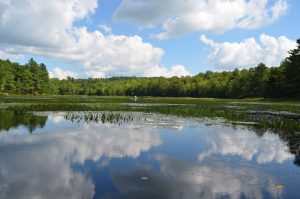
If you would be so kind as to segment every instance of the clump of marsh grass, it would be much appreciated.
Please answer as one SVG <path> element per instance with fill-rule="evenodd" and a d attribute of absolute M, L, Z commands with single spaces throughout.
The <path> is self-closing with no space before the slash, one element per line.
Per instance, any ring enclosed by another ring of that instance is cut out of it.
<path fill-rule="evenodd" d="M 108 113 L 102 112 L 104 113 L 94 112 L 83 112 L 79 113 L 73 112 L 68 112 L 64 117 L 65 120 L 69 120 L 70 121 L 79 123 L 80 122 L 90 123 L 92 122 L 99 123 L 99 122 L 104 124 L 107 123 L 114 124 L 118 124 L 120 125 L 124 123 L 128 123 L 133 121 L 134 119 L 134 117 L 130 114 L 122 115 L 124 114 L 118 113 Z"/>

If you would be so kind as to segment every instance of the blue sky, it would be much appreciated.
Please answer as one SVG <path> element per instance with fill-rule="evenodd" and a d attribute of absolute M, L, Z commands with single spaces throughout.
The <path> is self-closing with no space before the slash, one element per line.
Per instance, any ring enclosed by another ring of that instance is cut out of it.
<path fill-rule="evenodd" d="M 76 77 L 106 77 L 123 75 L 130 76 L 179 76 L 192 75 L 209 70 L 215 71 L 230 70 L 237 68 L 247 68 L 263 62 L 270 66 L 278 66 L 281 60 L 287 55 L 287 51 L 295 47 L 295 40 L 300 37 L 300 23 L 296 23 L 300 16 L 300 1 L 294 0 L 236 0 L 232 1 L 226 0 L 213 1 L 195 0 L 167 0 L 163 1 L 155 0 L 68 0 L 64 3 L 54 0 L 49 3 L 43 4 L 38 0 L 8 0 L 0 3 L 0 15 L 1 19 L 0 32 L 0 58 L 7 58 L 24 63 L 31 57 L 46 64 L 51 76 L 55 77 L 64 78 L 68 75 Z"/>

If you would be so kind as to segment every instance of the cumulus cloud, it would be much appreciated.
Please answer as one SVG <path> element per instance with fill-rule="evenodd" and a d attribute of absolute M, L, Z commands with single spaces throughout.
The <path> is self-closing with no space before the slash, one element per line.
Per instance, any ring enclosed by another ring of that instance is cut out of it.
<path fill-rule="evenodd" d="M 272 23 L 282 16 L 288 9 L 287 0 L 277 0 L 273 1 L 265 0 L 185 0 L 154 0 L 150 1 L 144 0 L 123 0 L 114 15 L 114 19 L 121 21 L 123 20 L 135 23 L 139 26 L 145 27 L 161 25 L 163 30 L 156 37 L 159 39 L 165 39 L 183 35 L 195 31 L 221 33 L 234 28 L 252 29 L 261 27 L 267 24 Z"/>
<path fill-rule="evenodd" d="M 259 41 L 256 41 L 255 38 L 248 38 L 241 42 L 237 42 L 229 43 L 231 42 L 218 43 L 208 38 L 204 35 L 201 35 L 200 40 L 205 44 L 211 46 L 212 50 L 207 59 L 208 63 L 220 69 L 226 69 L 243 68 L 252 67 L 262 62 L 269 66 L 278 66 L 284 58 L 288 56 L 288 51 L 292 49 L 296 48 L 296 41 L 288 39 L 287 37 L 283 36 L 278 37 L 278 38 L 264 34 L 259 36 Z"/>
<path fill-rule="evenodd" d="M 177 77 L 184 76 L 191 76 L 191 74 L 187 71 L 183 65 L 177 65 L 173 66 L 169 69 L 167 69 L 163 67 L 158 67 L 158 66 L 147 69 L 145 73 L 147 77 L 148 76 L 163 76 L 168 77 L 179 76 Z"/>
<path fill-rule="evenodd" d="M 68 44 L 70 42 L 74 39 L 68 34 L 72 30 L 74 21 L 84 19 L 90 14 L 94 12 L 97 7 L 97 1 L 93 0 L 81 1 L 82 0 L 51 1 L 44 3 L 38 0 L 13 0 L 9 1 L 0 1 L 0 16 L 1 20 L 0 27 L 0 39 L 1 43 L 5 43 L 17 45 L 31 46 L 43 48 L 56 47 L 61 47 Z"/>
<path fill-rule="evenodd" d="M 78 74 L 70 71 L 64 71 L 58 67 L 55 68 L 51 71 L 49 73 L 50 78 L 67 79 L 65 78 L 70 77 L 77 78 L 78 76 Z"/>
<path fill-rule="evenodd" d="M 13 55 L 28 54 L 42 56 L 66 61 L 71 63 L 80 68 L 83 72 L 82 76 L 101 77 L 120 75 L 152 76 L 160 71 L 166 71 L 171 74 L 175 72 L 161 65 L 161 59 L 164 54 L 163 50 L 143 41 L 142 37 L 136 36 L 114 35 L 112 34 L 104 35 L 101 31 L 97 30 L 91 32 L 87 30 L 87 26 L 74 26 L 75 22 L 85 20 L 93 14 L 98 6 L 97 0 L 79 1 L 81 0 L 68 0 L 64 1 L 56 0 L 44 4 L 37 0 L 14 0 L 10 1 L 0 1 L 0 16 L 1 20 L 0 27 L 0 50 L 3 55 Z M 188 73 L 183 67 L 183 70 L 176 70 L 176 74 L 180 76 Z M 103 25 L 99 27 L 106 33 L 111 33 L 109 27 Z"/>
<path fill-rule="evenodd" d="M 112 30 L 110 26 L 109 28 L 109 26 L 105 24 L 101 24 L 100 26 L 99 24 L 99 28 L 103 30 L 105 31 L 103 32 L 106 32 L 108 34 L 112 34 Z"/>

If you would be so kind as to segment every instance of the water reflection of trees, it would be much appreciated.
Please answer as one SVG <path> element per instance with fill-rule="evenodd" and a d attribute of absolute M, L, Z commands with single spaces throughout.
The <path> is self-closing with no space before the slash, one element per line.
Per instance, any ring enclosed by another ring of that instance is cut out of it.
<path fill-rule="evenodd" d="M 34 131 L 35 129 L 39 128 L 43 128 L 45 125 L 48 117 L 46 116 L 41 116 L 35 115 L 32 113 L 20 113 L 17 111 L 6 111 L 0 110 L 0 119 L 1 117 L 0 124 L 0 131 L 5 130 L 7 131 L 12 128 L 16 128 L 22 125 L 28 128 L 28 129 L 30 133 Z"/>
<path fill-rule="evenodd" d="M 278 133 L 282 140 L 284 140 L 287 144 L 289 148 L 290 153 L 294 155 L 295 155 L 294 164 L 298 166 L 300 166 L 300 134 L 298 133 L 286 133 L 280 132 Z"/>

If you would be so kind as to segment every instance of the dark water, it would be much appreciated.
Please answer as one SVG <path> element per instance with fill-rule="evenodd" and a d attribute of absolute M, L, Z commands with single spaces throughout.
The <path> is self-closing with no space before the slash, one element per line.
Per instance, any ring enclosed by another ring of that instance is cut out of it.
<path fill-rule="evenodd" d="M 217 121 L 194 120 L 158 115 L 133 113 L 133 121 L 115 124 L 98 122 L 70 121 L 64 119 L 65 113 L 28 114 L 22 115 L 2 112 L 0 126 L 0 199 L 24 199 L 41 198 L 58 199 L 63 198 L 72 199 L 101 198 L 138 198 L 161 199 L 176 198 L 180 199 L 205 198 L 231 198 L 235 199 L 244 198 L 300 198 L 299 134 L 284 136 L 270 132 L 254 130 L 249 127 L 233 126 Z"/>

